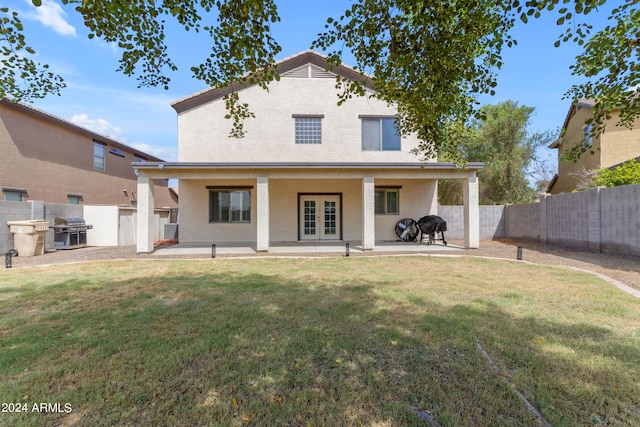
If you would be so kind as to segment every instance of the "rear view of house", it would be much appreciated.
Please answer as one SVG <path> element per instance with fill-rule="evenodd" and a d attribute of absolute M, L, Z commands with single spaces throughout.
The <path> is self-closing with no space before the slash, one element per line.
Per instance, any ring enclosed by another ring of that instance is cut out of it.
<path fill-rule="evenodd" d="M 465 180 L 465 244 L 469 247 L 478 247 L 478 204 L 476 171 L 482 164 L 469 164 L 465 170 L 446 163 L 422 162 L 413 151 L 419 144 L 417 138 L 400 136 L 396 129 L 394 107 L 372 97 L 358 97 L 337 106 L 336 75 L 352 79 L 362 79 L 359 73 L 344 65 L 327 71 L 327 58 L 309 50 L 276 63 L 281 79 L 270 84 L 268 92 L 256 86 L 233 88 L 256 116 L 244 122 L 245 138 L 229 138 L 232 122 L 226 118 L 224 96 L 232 91 L 231 87 L 205 90 L 172 103 L 178 114 L 179 161 L 174 163 L 151 162 L 135 164 L 139 178 L 140 209 L 152 206 L 154 197 L 149 184 L 152 179 L 177 177 L 180 181 L 180 243 L 211 243 L 251 242 L 258 251 L 268 251 L 271 242 L 323 241 L 321 240 L 361 242 L 363 250 L 372 249 L 377 241 L 396 240 L 395 225 L 402 217 L 419 218 L 428 214 L 437 214 L 437 179 L 456 178 Z M 148 252 L 153 249 L 148 230 L 139 224 L 138 252 Z M 365 78 L 366 85 L 371 88 L 372 80 Z M 152 220 L 145 225 L 152 228 Z"/>

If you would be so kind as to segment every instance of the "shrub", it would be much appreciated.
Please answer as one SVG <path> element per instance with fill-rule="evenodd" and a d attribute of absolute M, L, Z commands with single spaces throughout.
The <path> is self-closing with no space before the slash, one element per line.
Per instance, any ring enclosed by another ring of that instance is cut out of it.
<path fill-rule="evenodd" d="M 613 169 L 602 169 L 595 171 L 592 181 L 592 185 L 599 186 L 610 187 L 635 184 L 640 184 L 640 163 L 637 163 L 635 159 L 633 159 Z"/>

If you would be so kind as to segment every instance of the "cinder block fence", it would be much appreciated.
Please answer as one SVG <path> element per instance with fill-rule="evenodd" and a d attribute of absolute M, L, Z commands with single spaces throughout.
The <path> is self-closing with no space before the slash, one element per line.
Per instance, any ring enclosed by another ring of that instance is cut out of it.
<path fill-rule="evenodd" d="M 538 203 L 498 206 L 480 206 L 480 240 L 487 240 L 505 238 L 534 241 L 552 245 L 626 255 L 640 256 L 640 185 L 631 185 L 609 188 L 598 188 L 579 192 L 540 196 Z M 440 206 L 437 213 L 447 221 L 448 231 L 446 236 L 451 239 L 463 239 L 462 206 Z"/>

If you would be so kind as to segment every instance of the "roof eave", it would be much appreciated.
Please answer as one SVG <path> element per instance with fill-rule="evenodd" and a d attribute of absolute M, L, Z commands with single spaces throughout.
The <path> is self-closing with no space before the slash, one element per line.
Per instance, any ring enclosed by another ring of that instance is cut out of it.
<path fill-rule="evenodd" d="M 425 163 L 421 162 L 404 162 L 400 163 L 388 162 L 313 162 L 298 162 L 294 163 L 276 162 L 229 163 L 225 162 L 135 162 L 131 165 L 136 169 L 156 169 L 160 170 L 171 169 L 175 170 L 196 169 L 353 169 L 422 169 L 441 170 L 446 169 L 469 170 L 481 170 L 484 166 L 484 162 L 468 162 L 463 169 L 452 163 L 442 162 Z"/>

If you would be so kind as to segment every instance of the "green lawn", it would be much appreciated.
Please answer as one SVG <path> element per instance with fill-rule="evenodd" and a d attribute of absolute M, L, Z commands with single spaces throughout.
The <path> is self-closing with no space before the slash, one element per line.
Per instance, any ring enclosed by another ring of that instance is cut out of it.
<path fill-rule="evenodd" d="M 342 258 L 108 262 L 0 271 L 0 377 L 1 425 L 52 425 L 379 426 L 428 425 L 412 408 L 429 412 L 442 426 L 469 426 L 536 425 L 536 421 L 510 387 L 511 382 L 553 426 L 601 425 L 640 425 L 640 301 L 593 276 L 572 271 L 513 262 L 480 259 L 418 257 Z M 480 343 L 497 365 L 497 372 L 477 348 Z"/>

